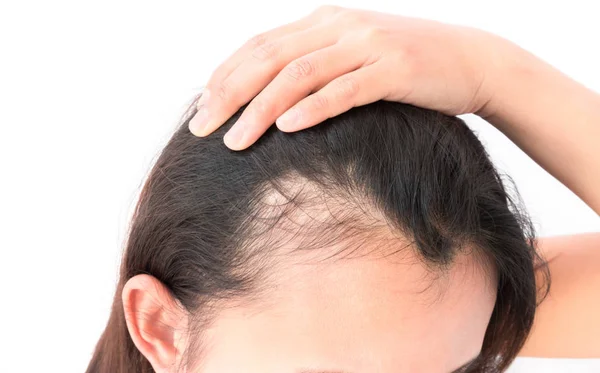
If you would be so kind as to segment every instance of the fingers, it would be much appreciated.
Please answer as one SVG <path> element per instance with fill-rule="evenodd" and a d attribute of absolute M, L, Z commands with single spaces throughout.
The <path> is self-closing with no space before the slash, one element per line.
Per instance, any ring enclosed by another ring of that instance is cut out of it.
<path fill-rule="evenodd" d="M 336 78 L 318 91 L 302 100 L 288 110 L 276 120 L 277 127 L 281 130 L 287 132 L 293 132 L 313 126 L 329 118 L 336 116 L 349 110 L 354 107 L 365 105 L 386 97 L 391 88 L 389 80 L 381 79 L 382 76 L 387 76 L 382 63 L 376 62 L 372 64 Z"/>
<path fill-rule="evenodd" d="M 312 92 L 325 85 L 338 77 L 361 67 L 367 59 L 368 53 L 357 53 L 356 44 L 344 43 L 340 43 L 312 52 L 297 59 L 288 64 L 250 103 L 238 121 L 225 136 L 224 140 L 226 145 L 233 150 L 245 149 L 262 136 L 281 114 Z"/>
<path fill-rule="evenodd" d="M 199 105 L 199 111 L 189 124 L 190 129 L 196 136 L 206 136 L 218 128 L 242 106 L 247 103 L 254 97 L 292 60 L 335 43 L 337 39 L 336 33 L 323 29 L 327 26 L 318 26 L 291 34 L 256 48 L 224 80 L 209 84 L 206 88 Z"/>
<path fill-rule="evenodd" d="M 260 48 L 266 44 L 285 36 L 311 27 L 315 22 L 315 17 L 311 14 L 295 22 L 281 26 L 260 34 L 256 35 L 247 41 L 229 57 L 211 74 L 207 86 L 216 86 L 220 82 L 227 78 L 231 72 L 241 64 L 253 50 Z"/>

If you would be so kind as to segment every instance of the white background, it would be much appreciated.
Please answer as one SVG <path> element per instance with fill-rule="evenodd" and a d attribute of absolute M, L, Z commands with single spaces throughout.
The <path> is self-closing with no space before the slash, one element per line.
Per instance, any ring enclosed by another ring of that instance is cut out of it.
<path fill-rule="evenodd" d="M 158 151 L 165 143 L 191 98 L 199 91 L 214 68 L 245 40 L 257 33 L 301 17 L 322 3 L 314 0 L 192 1 L 1 1 L 0 5 L 0 266 L 1 301 L 0 368 L 2 372 L 83 372 L 108 317 L 127 222 L 143 179 Z M 596 91 L 600 91 L 600 25 L 595 1 L 492 1 L 363 0 L 333 2 L 342 5 L 435 19 L 484 28 L 517 42 Z M 468 122 L 480 135 L 500 168 L 513 176 L 541 235 L 551 235 L 600 230 L 600 220 L 596 214 L 491 126 L 469 115 Z M 599 372 L 600 364 L 586 361 L 576 363 L 519 359 L 510 372 Z"/>

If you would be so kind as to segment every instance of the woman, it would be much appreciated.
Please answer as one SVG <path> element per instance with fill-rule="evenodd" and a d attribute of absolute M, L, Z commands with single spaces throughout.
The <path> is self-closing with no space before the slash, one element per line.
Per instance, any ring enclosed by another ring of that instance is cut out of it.
<path fill-rule="evenodd" d="M 252 39 L 216 70 L 193 110 L 165 148 L 149 176 L 135 211 L 110 319 L 87 372 L 501 372 L 519 354 L 533 356 L 600 357 L 597 289 L 600 284 L 598 234 L 535 241 L 530 221 L 508 193 L 480 142 L 455 114 L 474 112 L 489 120 L 594 209 L 600 211 L 599 153 L 593 146 L 599 139 L 600 98 L 508 41 L 477 30 L 371 12 L 324 7 L 305 18 Z"/>

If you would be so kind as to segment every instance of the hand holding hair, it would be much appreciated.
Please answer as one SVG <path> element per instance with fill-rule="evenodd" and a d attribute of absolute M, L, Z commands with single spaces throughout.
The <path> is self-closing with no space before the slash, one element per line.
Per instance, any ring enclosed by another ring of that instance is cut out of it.
<path fill-rule="evenodd" d="M 574 81 L 541 60 L 505 39 L 481 30 L 426 20 L 334 6 L 323 6 L 304 18 L 253 37 L 217 68 L 208 81 L 205 91 L 198 103 L 198 113 L 190 122 L 189 128 L 196 136 L 206 136 L 215 131 L 240 108 L 250 102 L 241 117 L 224 138 L 225 144 L 233 150 L 242 150 L 250 146 L 275 122 L 280 131 L 290 132 L 306 129 L 352 108 L 380 100 L 396 101 L 443 112 L 449 115 L 476 113 L 491 122 L 545 169 L 568 187 L 600 215 L 600 152 L 597 145 L 600 138 L 600 96 Z"/>
<path fill-rule="evenodd" d="M 493 53 L 490 42 L 495 40 L 493 36 L 477 30 L 430 21 L 372 12 L 325 6 L 298 21 L 253 37 L 227 60 L 218 67 L 212 75 L 198 104 L 199 112 L 190 124 L 191 131 L 198 136 L 206 136 L 219 127 L 241 107 L 250 102 L 240 119 L 224 139 L 230 149 L 241 150 L 252 144 L 276 121 L 278 129 L 286 132 L 297 131 L 317 124 L 352 108 L 380 100 L 397 101 L 436 110 L 452 115 L 478 111 L 484 109 L 492 95 Z"/>

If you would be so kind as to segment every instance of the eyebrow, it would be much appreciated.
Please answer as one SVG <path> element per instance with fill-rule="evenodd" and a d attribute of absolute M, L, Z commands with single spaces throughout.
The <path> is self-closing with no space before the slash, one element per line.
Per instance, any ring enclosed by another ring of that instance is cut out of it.
<path fill-rule="evenodd" d="M 351 373 L 351 372 L 336 370 L 318 370 L 302 369 L 296 372 L 297 373 Z M 468 361 L 456 369 L 448 373 L 459 373 L 464 369 L 466 368 L 476 360 L 479 358 L 480 354 L 479 352 L 479 354 Z"/>

